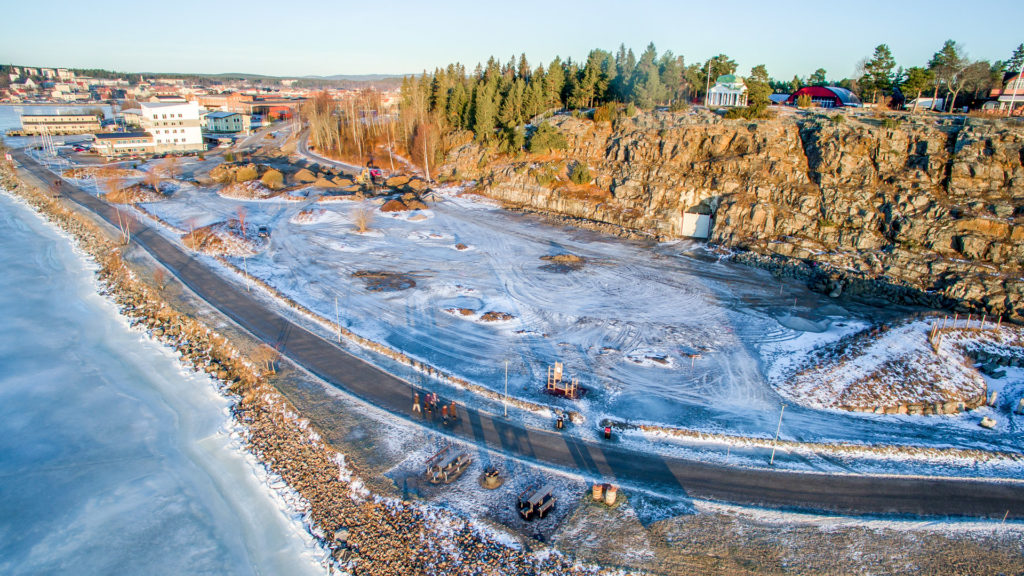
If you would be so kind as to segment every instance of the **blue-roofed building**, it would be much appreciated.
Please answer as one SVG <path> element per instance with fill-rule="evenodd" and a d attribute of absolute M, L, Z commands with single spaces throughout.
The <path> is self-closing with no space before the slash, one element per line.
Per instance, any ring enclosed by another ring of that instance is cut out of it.
<path fill-rule="evenodd" d="M 217 111 L 204 114 L 200 117 L 201 122 L 201 126 L 204 132 L 218 134 L 238 133 L 249 134 L 251 131 L 251 117 L 247 114 L 223 111 Z"/>

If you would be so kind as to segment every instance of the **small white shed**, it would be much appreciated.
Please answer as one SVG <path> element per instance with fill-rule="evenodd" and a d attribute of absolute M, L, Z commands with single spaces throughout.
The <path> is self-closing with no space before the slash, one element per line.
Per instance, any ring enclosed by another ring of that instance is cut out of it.
<path fill-rule="evenodd" d="M 682 219 L 681 234 L 684 236 L 703 239 L 707 239 L 710 234 L 710 215 L 693 213 L 682 213 Z"/>

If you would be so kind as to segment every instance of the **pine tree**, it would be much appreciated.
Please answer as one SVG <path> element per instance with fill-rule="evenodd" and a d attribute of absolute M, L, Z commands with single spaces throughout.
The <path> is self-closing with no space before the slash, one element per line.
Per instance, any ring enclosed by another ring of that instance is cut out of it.
<path fill-rule="evenodd" d="M 884 92 L 890 90 L 894 83 L 893 69 L 895 65 L 895 61 L 890 50 L 886 44 L 881 44 L 875 48 L 872 58 L 864 64 L 864 74 L 859 81 L 861 86 L 862 94 L 870 92 L 871 96 L 871 101 L 875 101 L 879 92 Z"/>
<path fill-rule="evenodd" d="M 768 106 L 770 102 L 771 87 L 769 85 L 770 79 L 766 69 L 766 66 L 762 64 L 754 67 L 751 71 L 751 75 L 747 79 L 746 83 L 748 90 L 748 106 L 756 108 L 764 108 Z"/>
<path fill-rule="evenodd" d="M 921 67 L 911 67 L 906 72 L 905 77 L 901 85 L 901 89 L 905 96 L 914 95 L 914 102 L 912 112 L 916 112 L 921 95 L 925 90 L 929 89 L 934 81 L 934 73 L 930 70 L 925 69 Z"/>
<path fill-rule="evenodd" d="M 562 92 L 565 85 L 565 71 L 561 59 L 556 57 L 549 66 L 545 79 L 545 95 L 547 107 L 563 108 Z"/>
<path fill-rule="evenodd" d="M 486 145 L 490 143 L 493 138 L 495 127 L 495 121 L 497 113 L 496 96 L 497 78 L 495 75 L 492 80 L 477 84 L 474 91 L 474 117 L 473 130 L 478 141 Z"/>
<path fill-rule="evenodd" d="M 650 43 L 643 53 L 637 66 L 633 92 L 633 102 L 642 109 L 652 109 L 655 105 L 664 100 L 665 91 L 660 79 L 660 71 L 656 63 L 657 53 L 654 44 Z"/>
<path fill-rule="evenodd" d="M 824 86 L 827 84 L 826 75 L 826 70 L 822 68 L 818 68 L 809 78 L 808 83 L 813 86 Z"/>
<path fill-rule="evenodd" d="M 1014 51 L 1011 57 L 1004 63 L 1005 71 L 1020 74 L 1022 65 L 1024 65 L 1024 43 L 1021 43 Z"/>
<path fill-rule="evenodd" d="M 928 65 L 929 69 L 935 74 L 934 96 L 936 97 L 940 86 L 945 88 L 952 96 L 949 103 L 950 111 L 955 104 L 955 99 L 959 89 L 954 90 L 958 83 L 958 78 L 970 64 L 961 47 L 954 40 L 947 40 L 939 51 L 934 54 Z"/>

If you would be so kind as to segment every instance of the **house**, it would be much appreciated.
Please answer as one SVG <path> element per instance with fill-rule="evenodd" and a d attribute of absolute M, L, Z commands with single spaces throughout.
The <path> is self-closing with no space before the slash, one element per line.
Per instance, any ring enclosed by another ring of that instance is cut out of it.
<path fill-rule="evenodd" d="M 124 109 L 115 115 L 117 119 L 121 121 L 123 125 L 128 126 L 142 127 L 142 110 L 139 108 L 132 108 L 130 109 Z"/>
<path fill-rule="evenodd" d="M 22 129 L 21 133 L 26 136 L 41 135 L 45 134 L 57 135 L 87 134 L 101 131 L 101 116 L 97 114 L 26 114 L 21 116 Z"/>
<path fill-rule="evenodd" d="M 741 107 L 747 105 L 747 87 L 742 79 L 732 74 L 718 76 L 715 85 L 709 90 L 705 104 L 710 107 Z"/>
<path fill-rule="evenodd" d="M 862 104 L 858 97 L 849 90 L 840 87 L 832 86 L 807 86 L 801 88 L 789 96 L 787 100 L 787 104 L 792 105 L 796 105 L 798 99 L 802 96 L 809 96 L 813 106 L 824 108 L 855 107 L 861 107 Z"/>
<path fill-rule="evenodd" d="M 995 99 L 994 108 L 1000 111 L 1009 111 L 1013 114 L 1018 115 L 1024 113 L 1024 73 L 1020 71 L 1004 74 L 1003 80 L 1001 88 L 996 88 L 991 91 L 989 97 Z"/>
<path fill-rule="evenodd" d="M 242 133 L 247 134 L 251 132 L 251 116 L 232 112 L 220 111 L 205 113 L 201 117 L 201 126 L 206 133 Z"/>
<path fill-rule="evenodd" d="M 155 102 L 140 102 L 142 128 L 154 137 L 154 153 L 177 152 L 196 152 L 205 150 L 201 132 L 198 105 L 194 102 Z"/>
<path fill-rule="evenodd" d="M 150 154 L 155 151 L 155 144 L 153 136 L 146 132 L 118 132 L 112 133 L 94 134 L 93 151 L 108 158 L 133 155 Z"/>

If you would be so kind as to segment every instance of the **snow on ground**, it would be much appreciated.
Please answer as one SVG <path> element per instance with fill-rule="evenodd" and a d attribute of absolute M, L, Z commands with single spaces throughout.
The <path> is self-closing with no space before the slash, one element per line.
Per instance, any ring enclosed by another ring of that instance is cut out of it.
<path fill-rule="evenodd" d="M 792 373 L 782 373 L 772 382 L 783 395 L 794 401 L 825 408 L 851 407 L 866 409 L 928 403 L 967 401 L 985 392 L 984 380 L 974 368 L 967 366 L 961 353 L 951 346 L 940 347 L 940 353 L 934 352 L 928 338 L 935 319 L 928 321 L 915 321 L 891 328 L 884 327 L 845 338 L 834 347 L 829 347 L 809 356 L 804 366 Z"/>
<path fill-rule="evenodd" d="M 814 294 L 797 282 L 773 278 L 770 273 L 721 261 L 690 241 L 660 244 L 626 241 L 583 230 L 552 225 L 535 216 L 507 212 L 491 202 L 447 188 L 428 203 L 428 210 L 386 214 L 379 212 L 380 199 L 317 203 L 316 192 L 300 202 L 264 202 L 223 198 L 213 189 L 198 186 L 176 191 L 168 200 L 143 206 L 173 226 L 185 229 L 230 219 L 241 205 L 248 211 L 247 223 L 272 229 L 268 249 L 246 261 L 247 271 L 325 319 L 338 317 L 345 328 L 471 382 L 504 394 L 506 360 L 508 364 L 508 394 L 523 400 L 581 413 L 585 421 L 572 432 L 590 438 L 601 420 L 642 421 L 709 432 L 764 437 L 774 434 L 781 404 L 787 400 L 773 389 L 772 380 L 790 370 L 810 350 L 881 321 L 897 321 L 904 312 L 878 309 Z M 978 414 L 934 418 L 857 414 L 790 404 L 780 436 L 789 440 L 951 446 L 1020 451 L 1009 431 L 978 429 Z M 591 392 L 578 402 L 549 396 L 543 392 L 547 368 L 557 360 Z M 375 292 L 355 273 L 368 271 L 400 274 L 414 279 L 415 288 Z M 584 260 L 580 268 L 553 271 L 542 258 L 574 253 Z M 448 310 L 469 309 L 476 315 L 495 310 L 513 317 L 502 322 L 479 322 Z M 369 233 L 358 234 L 353 223 L 361 210 L 372 210 Z M 546 427 L 550 422 L 526 417 L 528 422 Z M 441 386 L 413 375 L 426 386 Z M 228 260 L 242 268 L 241 258 Z"/>

